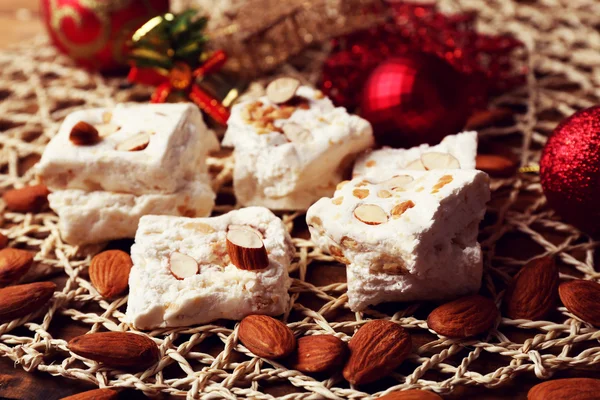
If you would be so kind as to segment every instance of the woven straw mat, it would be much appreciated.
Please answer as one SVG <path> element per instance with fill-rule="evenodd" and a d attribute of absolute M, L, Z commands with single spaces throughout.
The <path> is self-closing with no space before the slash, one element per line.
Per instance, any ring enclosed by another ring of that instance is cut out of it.
<path fill-rule="evenodd" d="M 49 309 L 0 325 L 0 355 L 11 359 L 28 371 L 39 370 L 58 376 L 87 381 L 101 387 L 135 388 L 149 395 L 166 394 L 206 399 L 235 398 L 273 399 L 273 387 L 288 385 L 284 399 L 365 399 L 399 389 L 422 388 L 449 394 L 457 385 L 497 386 L 522 373 L 534 374 L 540 379 L 549 379 L 556 370 L 568 368 L 590 368 L 600 362 L 599 330 L 577 319 L 561 306 L 545 321 L 501 319 L 487 337 L 459 341 L 441 337 L 428 330 L 425 318 L 434 305 L 420 303 L 383 305 L 355 314 L 348 310 L 344 268 L 314 248 L 306 233 L 302 214 L 282 215 L 293 235 L 298 255 L 289 271 L 293 279 L 290 314 L 283 316 L 296 335 L 333 334 L 348 342 L 353 332 L 369 319 L 387 318 L 401 325 L 413 335 L 414 351 L 397 372 L 379 383 L 359 388 L 349 386 L 338 373 L 332 376 L 306 376 L 279 363 L 255 357 L 240 343 L 235 322 L 227 321 L 187 328 L 165 329 L 146 332 L 160 346 L 161 361 L 150 369 L 136 374 L 113 370 L 70 353 L 61 334 L 64 324 L 76 326 L 80 332 L 131 330 L 123 321 L 127 296 L 110 302 L 101 298 L 88 280 L 87 270 L 91 257 L 103 248 L 97 245 L 79 249 L 61 242 L 57 228 L 58 219 L 54 213 L 24 214 L 3 210 L 0 231 L 10 238 L 10 246 L 36 250 L 36 267 L 29 280 L 53 279 L 65 284 L 55 293 Z M 524 2 L 467 0 L 442 4 L 447 10 L 477 11 L 480 31 L 488 33 L 513 33 L 527 45 L 526 63 L 529 68 L 527 86 L 493 100 L 494 104 L 515 110 L 513 123 L 481 129 L 481 139 L 509 144 L 524 166 L 535 164 L 546 139 L 558 121 L 579 109 L 600 103 L 600 33 L 600 3 L 593 0 L 552 0 Z M 139 86 L 131 87 L 121 78 L 107 78 L 80 70 L 41 39 L 0 54 L 0 186 L 2 191 L 31 183 L 36 179 L 29 167 L 35 163 L 66 114 L 87 107 L 110 106 L 123 101 L 147 101 L 150 89 Z M 522 173 L 511 178 L 492 180 L 493 194 L 480 236 L 485 255 L 483 291 L 501 302 L 505 284 L 523 263 L 541 255 L 555 255 L 561 267 L 561 279 L 600 279 L 594 267 L 594 249 L 598 243 L 563 222 L 546 206 L 537 175 Z M 221 199 L 231 198 L 231 159 L 215 158 L 210 160 Z M 292 63 L 284 65 L 278 73 L 299 73 L 314 83 L 316 74 L 296 70 Z M 222 212 L 232 207 L 221 202 L 216 211 Z"/>

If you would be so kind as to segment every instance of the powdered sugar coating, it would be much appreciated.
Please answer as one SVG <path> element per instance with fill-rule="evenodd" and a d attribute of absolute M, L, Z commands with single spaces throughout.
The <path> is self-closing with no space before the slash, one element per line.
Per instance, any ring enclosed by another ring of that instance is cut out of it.
<path fill-rule="evenodd" d="M 478 226 L 485 212 L 486 204 L 490 197 L 488 176 L 484 172 L 473 170 L 436 170 L 432 171 L 402 171 L 415 180 L 395 189 L 387 181 L 375 185 L 360 177 L 339 186 L 332 199 L 322 198 L 307 211 L 307 220 L 313 241 L 323 250 L 330 253 L 348 265 L 348 290 L 349 302 L 352 310 L 360 310 L 370 305 L 386 301 L 423 300 L 445 298 L 474 291 L 479 288 L 482 270 L 481 251 L 477 242 Z M 375 225 L 367 224 L 356 217 L 355 209 L 363 203 L 380 207 L 388 217 L 388 221 Z"/>
<path fill-rule="evenodd" d="M 427 144 L 423 144 L 409 149 L 402 149 L 384 148 L 361 155 L 357 160 L 354 166 L 353 177 L 362 176 L 369 179 L 378 180 L 384 180 L 400 173 L 406 169 L 407 165 L 416 160 L 420 159 L 421 155 L 426 153 L 435 152 L 447 153 L 453 156 L 459 161 L 461 169 L 475 169 L 475 161 L 477 153 L 477 132 L 473 131 L 469 131 L 447 136 L 437 145 L 431 146 Z"/>
<path fill-rule="evenodd" d="M 146 216 L 141 218 L 131 254 L 134 265 L 129 278 L 130 293 L 126 316 L 127 321 L 140 329 L 149 329 L 159 327 L 185 326 L 204 323 L 220 318 L 238 320 L 249 314 L 277 315 L 285 312 L 289 303 L 288 290 L 291 284 L 287 270 L 294 255 L 294 247 L 282 221 L 266 208 L 258 207 L 249 207 L 211 218 L 192 218 L 161 216 Z M 229 262 L 225 242 L 226 231 L 230 225 L 249 225 L 260 231 L 269 257 L 269 265 L 266 269 L 249 271 L 239 269 Z M 201 265 L 197 275 L 179 281 L 168 272 L 168 259 L 170 254 L 176 251 L 191 256 Z"/>
<path fill-rule="evenodd" d="M 306 108 L 297 107 L 289 118 L 277 119 L 273 122 L 274 129 L 258 127 L 247 119 L 247 108 L 254 102 L 250 101 L 238 104 L 233 107 L 224 139 L 222 145 L 235 147 L 234 186 L 238 202 L 243 205 L 260 205 L 275 209 L 306 209 L 319 198 L 333 193 L 335 186 L 342 178 L 343 172 L 350 164 L 357 153 L 371 147 L 374 143 L 371 125 L 367 121 L 357 116 L 349 115 L 344 108 L 334 106 L 330 100 L 312 88 L 301 86 L 296 93 L 308 103 Z M 289 141 L 281 131 L 287 123 L 296 124 L 310 132 L 306 141 Z M 263 108 L 273 107 L 277 110 L 281 107 L 270 102 L 265 96 L 259 99 Z"/>

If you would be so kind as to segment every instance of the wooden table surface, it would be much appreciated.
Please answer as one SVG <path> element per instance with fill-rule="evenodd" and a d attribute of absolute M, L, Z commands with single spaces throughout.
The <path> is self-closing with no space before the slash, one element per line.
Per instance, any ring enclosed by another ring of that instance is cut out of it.
<path fill-rule="evenodd" d="M 8 359 L 0 357 L 0 399 L 52 400 L 94 388 L 89 385 L 81 382 L 38 372 L 28 373 Z M 27 40 L 44 31 L 43 25 L 39 18 L 38 6 L 39 0 L 0 0 L 0 50 Z M 496 389 L 474 388 L 459 388 L 449 399 L 486 399 L 491 400 L 526 399 L 526 392 L 539 381 L 533 375 L 523 375 L 518 377 L 508 385 Z M 566 377 L 583 376 L 600 378 L 600 371 L 565 371 L 555 374 L 555 378 Z M 121 392 L 120 398 L 128 399 L 145 398 L 141 394 L 133 391 Z M 490 362 L 490 368 L 496 367 Z"/>

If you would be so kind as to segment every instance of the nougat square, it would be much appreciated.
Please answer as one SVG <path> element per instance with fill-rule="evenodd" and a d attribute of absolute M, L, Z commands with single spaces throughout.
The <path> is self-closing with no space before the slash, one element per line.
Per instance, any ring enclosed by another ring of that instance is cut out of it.
<path fill-rule="evenodd" d="M 291 281 L 288 275 L 288 269 L 295 253 L 291 239 L 282 221 L 265 207 L 248 207 L 210 218 L 191 218 L 167 216 L 145 216 L 141 218 L 131 253 L 133 264 L 129 281 L 130 290 L 126 318 L 128 322 L 140 329 L 194 325 L 221 319 L 239 320 L 250 314 L 278 315 L 287 311 L 289 303 L 288 291 Z M 261 238 L 267 257 L 266 268 L 252 270 L 240 269 L 229 256 L 228 233 L 235 229 L 249 229 Z M 198 272 L 180 279 L 173 273 L 174 253 L 180 258 L 191 259 L 198 264 Z"/>
<path fill-rule="evenodd" d="M 184 186 L 186 182 L 207 171 L 205 159 L 208 152 L 219 149 L 219 143 L 214 133 L 207 128 L 197 107 L 192 104 L 138 104 L 134 105 L 118 105 L 113 108 L 101 108 L 77 111 L 66 117 L 58 132 L 47 146 L 37 167 L 37 173 L 51 190 L 77 189 L 87 191 L 101 191 L 128 193 L 138 195 L 153 193 L 173 193 Z M 91 125 L 99 132 L 101 140 L 91 145 L 76 144 L 69 138 L 73 127 L 82 121 Z M 147 141 L 144 148 L 138 150 L 127 145 L 133 139 L 142 137 Z"/>

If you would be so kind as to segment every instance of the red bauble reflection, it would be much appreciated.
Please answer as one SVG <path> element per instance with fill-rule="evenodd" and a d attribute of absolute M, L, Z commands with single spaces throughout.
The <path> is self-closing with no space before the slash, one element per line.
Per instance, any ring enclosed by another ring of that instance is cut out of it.
<path fill-rule="evenodd" d="M 600 232 L 600 209 L 598 205 L 600 197 L 600 106 L 595 106 L 578 112 L 559 124 L 545 146 L 540 163 L 540 171 L 541 183 L 549 205 L 558 212 L 565 221 L 574 225 L 584 231 L 591 234 Z"/>
<path fill-rule="evenodd" d="M 360 115 L 372 123 L 378 144 L 396 147 L 408 147 L 424 143 L 436 144 L 447 135 L 456 133 L 461 130 L 472 111 L 469 102 L 471 90 L 467 88 L 467 83 L 464 77 L 443 60 L 433 55 L 412 53 L 390 59 L 381 64 L 371 73 L 363 89 L 360 106 Z"/>
<path fill-rule="evenodd" d="M 111 71 L 125 65 L 128 48 L 128 42 L 134 32 L 151 18 L 157 15 L 165 13 L 169 10 L 169 0 L 105 0 L 101 1 L 91 0 L 40 0 L 42 18 L 52 42 L 59 50 L 73 58 L 79 65 L 92 69 Z"/>

